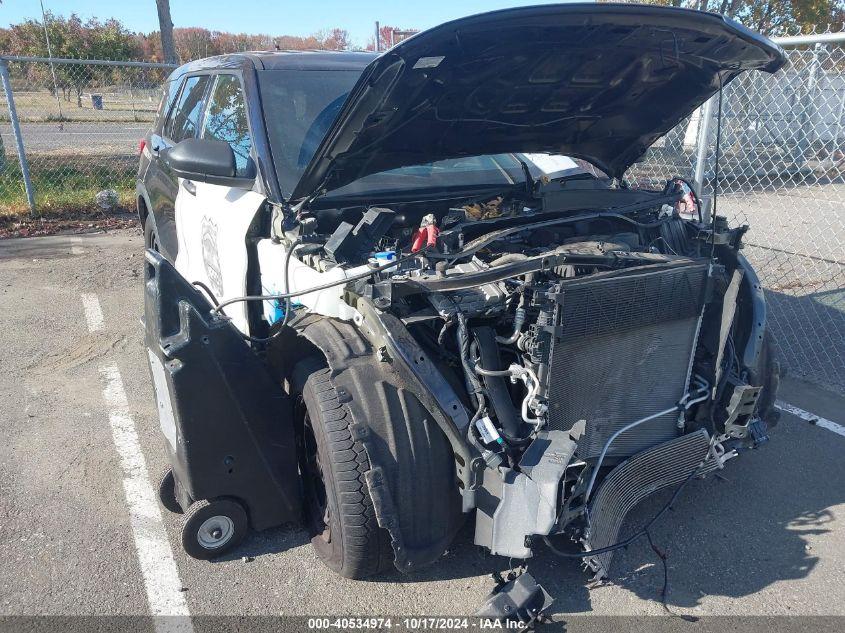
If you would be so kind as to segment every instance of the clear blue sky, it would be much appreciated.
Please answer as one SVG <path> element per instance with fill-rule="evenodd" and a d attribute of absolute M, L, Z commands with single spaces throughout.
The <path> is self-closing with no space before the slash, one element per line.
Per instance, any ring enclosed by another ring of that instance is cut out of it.
<path fill-rule="evenodd" d="M 171 12 L 175 27 L 194 26 L 233 32 L 304 35 L 326 28 L 339 27 L 348 30 L 355 44 L 364 45 L 374 30 L 374 21 L 400 28 L 428 28 L 448 20 L 500 8 L 524 5 L 553 3 L 544 0 L 393 0 L 171 0 Z M 73 11 L 85 19 L 92 17 L 104 18 L 115 17 L 133 31 L 158 31 L 156 0 L 44 0 L 45 9 L 67 17 Z M 3 0 L 0 10 L 0 25 L 5 26 L 30 18 L 41 19 L 39 0 Z"/>

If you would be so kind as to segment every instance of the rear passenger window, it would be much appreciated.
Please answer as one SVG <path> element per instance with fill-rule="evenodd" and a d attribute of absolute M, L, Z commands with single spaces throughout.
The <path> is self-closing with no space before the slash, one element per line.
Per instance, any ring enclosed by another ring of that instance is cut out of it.
<path fill-rule="evenodd" d="M 202 138 L 211 138 L 226 142 L 232 147 L 235 157 L 238 177 L 248 177 L 252 172 L 250 165 L 251 140 L 250 136 L 243 91 L 238 76 L 225 74 L 217 77 L 209 99 L 203 125 Z"/>
<path fill-rule="evenodd" d="M 167 135 L 175 144 L 185 139 L 195 137 L 197 131 L 202 110 L 203 97 L 209 80 L 209 76 L 194 76 L 186 79 L 167 130 Z"/>

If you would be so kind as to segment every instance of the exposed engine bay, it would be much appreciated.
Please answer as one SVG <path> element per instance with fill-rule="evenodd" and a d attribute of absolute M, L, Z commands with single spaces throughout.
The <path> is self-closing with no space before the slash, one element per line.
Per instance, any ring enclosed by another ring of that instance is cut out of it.
<path fill-rule="evenodd" d="M 662 191 L 630 190 L 584 173 L 568 180 L 529 184 L 525 191 L 478 198 L 404 203 L 367 207 L 330 208 L 325 199 L 287 225 L 279 215 L 273 221 L 273 238 L 257 242 L 262 291 L 265 296 L 262 315 L 270 337 L 310 314 L 351 322 L 369 338 L 381 363 L 402 363 L 419 388 L 432 393 L 455 456 L 456 483 L 464 512 L 477 508 L 475 541 L 497 554 L 514 558 L 530 558 L 533 540 L 565 532 L 582 544 L 597 578 L 606 574 L 625 513 L 649 493 L 722 467 L 726 460 L 767 440 L 765 419 L 773 420 L 771 403 L 760 398 L 765 375 L 758 362 L 763 345 L 756 297 L 760 286 L 738 252 L 746 226 L 730 230 L 721 217 L 704 223 L 698 197 L 683 180 L 670 180 Z"/>

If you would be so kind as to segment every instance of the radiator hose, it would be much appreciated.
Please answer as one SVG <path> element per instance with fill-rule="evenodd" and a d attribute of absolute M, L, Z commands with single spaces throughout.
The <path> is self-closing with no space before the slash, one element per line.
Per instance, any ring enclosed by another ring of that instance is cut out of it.
<path fill-rule="evenodd" d="M 526 320 L 526 311 L 524 307 L 525 299 L 524 294 L 521 294 L 518 306 L 515 311 L 513 324 L 514 328 L 512 333 L 509 337 L 499 336 L 494 337 L 496 342 L 509 345 L 516 343 L 520 336 L 522 328 Z M 508 253 L 495 259 L 490 262 L 490 267 L 494 267 L 528 259 L 528 256 L 522 253 Z M 530 274 L 526 276 L 526 282 L 530 282 L 534 275 Z"/>
<path fill-rule="evenodd" d="M 457 326 L 457 331 L 456 333 L 461 362 L 464 372 L 467 390 L 471 400 L 476 407 L 480 409 L 479 402 L 479 396 L 483 394 L 485 390 L 474 370 L 474 364 L 470 358 L 470 341 L 469 334 L 466 322 L 466 317 L 462 311 L 456 310 Z"/>
<path fill-rule="evenodd" d="M 477 365 L 474 369 L 481 374 L 484 385 L 491 401 L 492 407 L 504 432 L 505 439 L 511 443 L 519 443 L 524 439 L 520 437 L 520 429 L 521 423 L 514 406 L 507 386 L 506 377 L 510 375 L 509 370 L 499 370 L 501 364 L 495 334 L 492 328 L 487 326 L 472 328 L 479 352 L 480 365 L 486 369 L 482 370 Z"/>

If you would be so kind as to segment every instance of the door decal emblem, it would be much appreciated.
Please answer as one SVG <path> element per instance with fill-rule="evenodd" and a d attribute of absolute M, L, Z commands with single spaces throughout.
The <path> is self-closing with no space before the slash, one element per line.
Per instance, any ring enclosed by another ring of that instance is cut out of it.
<path fill-rule="evenodd" d="M 206 216 L 202 219 L 201 234 L 202 256 L 208 282 L 217 297 L 222 297 L 224 293 L 222 276 L 217 243 L 218 237 L 218 228 L 216 224 Z"/>

